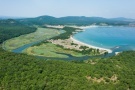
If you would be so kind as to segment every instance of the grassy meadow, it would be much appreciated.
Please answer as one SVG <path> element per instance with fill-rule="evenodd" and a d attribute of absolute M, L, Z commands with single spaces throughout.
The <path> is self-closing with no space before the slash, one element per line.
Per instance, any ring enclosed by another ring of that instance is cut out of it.
<path fill-rule="evenodd" d="M 38 28 L 36 32 L 28 34 L 22 35 L 21 36 L 10 39 L 4 42 L 2 46 L 3 46 L 3 48 L 10 51 L 20 47 L 26 44 L 32 43 L 33 42 L 45 40 L 49 38 L 51 38 L 60 34 L 61 34 L 61 31 L 54 29 L 42 28 Z"/>
<path fill-rule="evenodd" d="M 81 53 L 73 51 L 74 50 L 70 50 L 64 49 L 58 46 L 51 43 L 43 43 L 40 45 L 34 46 L 27 49 L 25 52 L 30 55 L 42 56 L 49 57 L 54 57 L 67 58 L 67 56 L 62 54 L 57 54 L 56 52 L 60 53 L 64 53 L 73 55 L 74 56 L 79 56 L 77 57 L 82 56 L 83 56 Z"/>

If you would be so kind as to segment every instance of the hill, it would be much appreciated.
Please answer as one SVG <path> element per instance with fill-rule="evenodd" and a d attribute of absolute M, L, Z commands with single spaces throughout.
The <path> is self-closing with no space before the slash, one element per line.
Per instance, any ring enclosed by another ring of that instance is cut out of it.
<path fill-rule="evenodd" d="M 16 54 L 8 52 L 6 52 L 1 49 L 0 50 L 0 90 L 38 90 L 89 90 L 134 90 L 135 88 L 135 59 L 135 52 L 131 51 L 129 52 L 125 52 L 117 56 L 109 58 L 103 59 L 90 59 L 87 61 L 82 62 L 74 61 L 70 62 L 66 61 L 52 60 L 44 60 L 36 59 L 35 57 L 29 56 L 22 54 Z"/>
<path fill-rule="evenodd" d="M 39 16 L 41 17 L 32 18 L 18 19 L 19 22 L 29 25 L 33 24 L 40 25 L 48 24 L 53 25 L 89 25 L 93 24 L 100 25 L 106 24 L 107 25 L 127 25 L 132 21 L 124 21 L 120 19 L 110 19 L 99 17 L 93 17 L 77 16 L 70 16 L 57 18 L 50 16 Z"/>
<path fill-rule="evenodd" d="M 33 56 L 29 56 L 24 54 L 17 54 L 5 51 L 4 50 L 0 48 L 0 90 L 134 90 L 135 88 L 135 52 L 133 51 L 123 52 L 116 56 L 108 58 L 97 58 L 93 59 L 89 58 L 88 60 L 84 61 L 72 60 L 74 61 L 66 61 L 43 59 L 38 58 Z M 10 19 L 6 20 L 0 20 L 0 41 L 1 43 L 6 40 L 20 35 L 29 33 L 33 32 L 37 29 L 35 28 L 26 26 L 15 20 Z M 48 16 L 48 17 L 45 16 L 41 17 L 41 22 L 37 16 L 37 20 L 30 18 L 32 19 L 25 19 L 29 21 L 26 23 L 25 21 L 25 24 L 34 24 L 38 20 L 37 24 L 42 24 L 44 23 L 42 19 L 49 20 L 45 22 L 47 23 L 52 20 L 57 20 L 57 18 Z M 68 17 L 64 18 L 64 16 L 61 21 L 61 23 L 65 21 L 65 23 L 71 22 L 70 18 L 76 18 L 74 17 Z M 81 20 L 84 21 L 86 20 L 86 17 L 80 17 Z M 74 19 L 74 23 L 75 22 L 79 25 L 76 19 Z M 101 19 L 105 20 L 104 18 L 100 18 L 97 20 Z M 67 38 L 63 36 L 65 35 L 60 35 L 64 38 Z"/>

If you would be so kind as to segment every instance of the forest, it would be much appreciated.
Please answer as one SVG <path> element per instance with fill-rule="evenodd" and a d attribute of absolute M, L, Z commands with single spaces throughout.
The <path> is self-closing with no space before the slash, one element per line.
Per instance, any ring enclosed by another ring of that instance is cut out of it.
<path fill-rule="evenodd" d="M 61 29 L 66 31 L 66 32 L 61 34 L 58 36 L 51 38 L 55 40 L 60 39 L 66 39 L 70 38 L 70 37 L 73 33 L 74 32 L 75 32 L 77 28 L 68 27 L 65 27 Z"/>
<path fill-rule="evenodd" d="M 77 16 L 72 16 L 62 17 L 58 18 L 50 16 L 38 16 L 40 17 L 30 18 L 18 19 L 16 20 L 24 24 L 29 25 L 34 25 L 32 24 L 38 25 L 42 25 L 46 24 L 53 25 L 75 25 L 82 26 L 95 24 L 97 25 L 101 25 L 101 23 L 104 23 L 108 25 L 112 25 L 116 26 L 123 25 L 130 25 L 128 24 L 132 22 L 130 21 L 123 20 L 117 19 L 111 19 L 99 17 L 91 17 L 79 16 L 81 17 Z"/>
<path fill-rule="evenodd" d="M 39 59 L 32 56 L 30 56 L 23 54 L 17 54 L 9 52 L 3 51 L 5 50 L 0 49 L 0 90 L 125 90 L 129 89 L 130 90 L 134 90 L 135 88 L 135 52 L 131 51 L 121 53 L 120 55 L 108 58 L 101 59 L 101 58 L 94 59 L 90 59 L 86 61 L 77 61 L 77 60 L 68 62 L 70 61 L 51 60 Z"/>
<path fill-rule="evenodd" d="M 53 60 L 41 58 L 24 54 L 18 54 L 11 52 L 6 51 L 1 48 L 0 49 L 0 90 L 134 90 L 135 88 L 135 51 L 128 51 L 124 52 L 112 57 L 106 58 L 90 58 L 87 60 L 78 61 L 78 60 L 67 61 L 61 60 Z M 1 20 L 0 30 L 0 34 L 6 36 L 0 37 L 1 41 L 2 42 L 5 40 L 24 34 L 28 33 L 33 32 L 37 29 L 35 28 L 26 26 L 17 22 L 13 20 L 4 20 L 6 21 Z M 59 37 L 63 37 L 63 39 L 66 39 L 71 33 L 72 29 L 65 26 L 65 30 L 69 32 L 64 35 L 60 34 L 62 35 Z M 88 48 L 86 47 L 80 47 L 83 48 Z M 63 36 L 68 35 L 65 37 Z"/>

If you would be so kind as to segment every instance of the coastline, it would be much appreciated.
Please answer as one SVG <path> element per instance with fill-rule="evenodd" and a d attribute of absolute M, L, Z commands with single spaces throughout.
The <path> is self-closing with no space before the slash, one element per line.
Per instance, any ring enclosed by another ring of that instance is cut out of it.
<path fill-rule="evenodd" d="M 80 46 L 86 46 L 90 48 L 97 49 L 101 50 L 100 51 L 100 52 L 104 52 L 107 51 L 108 53 L 112 53 L 112 50 L 110 49 L 103 48 L 91 45 L 80 41 L 75 39 L 75 37 L 74 39 L 72 34 L 69 39 L 64 40 L 64 41 L 60 39 L 58 40 L 50 40 L 50 42 L 53 42 L 51 43 L 56 44 L 64 46 L 66 48 L 74 49 L 79 50 L 80 50 L 79 47 L 78 47 L 71 45 L 73 46 L 69 45 L 73 42 L 79 45 Z M 76 30 L 75 34 L 76 33 L 79 33 L 80 31 L 84 31 L 88 28 L 90 28 L 101 27 L 96 25 L 90 25 L 88 26 L 70 26 L 68 27 L 78 28 L 82 30 Z M 102 27 L 113 27 L 111 26 L 101 26 Z M 50 27 L 54 27 L 56 26 L 52 26 Z"/>
<path fill-rule="evenodd" d="M 88 46 L 90 48 L 99 49 L 100 50 L 104 50 L 108 52 L 108 53 L 112 53 L 112 51 L 113 50 L 109 49 L 98 47 L 84 43 L 78 40 L 77 40 L 71 36 L 70 37 L 70 38 L 73 42 L 78 44 L 81 45 Z"/>
<path fill-rule="evenodd" d="M 98 27 L 100 26 L 94 25 L 90 25 L 88 26 L 68 26 L 70 27 L 84 29 L 82 30 L 89 28 Z"/>

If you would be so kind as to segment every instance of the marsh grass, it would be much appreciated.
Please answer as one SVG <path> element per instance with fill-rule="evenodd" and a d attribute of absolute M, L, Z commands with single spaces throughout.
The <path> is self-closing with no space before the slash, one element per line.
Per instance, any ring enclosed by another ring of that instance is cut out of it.
<path fill-rule="evenodd" d="M 45 28 L 38 28 L 36 32 L 28 34 L 22 35 L 18 37 L 13 38 L 8 40 L 3 43 L 3 46 L 5 49 L 10 51 L 20 47 L 26 44 L 33 43 L 34 42 L 41 41 L 51 38 L 60 34 L 62 33 L 59 31 L 60 30 Z"/>

